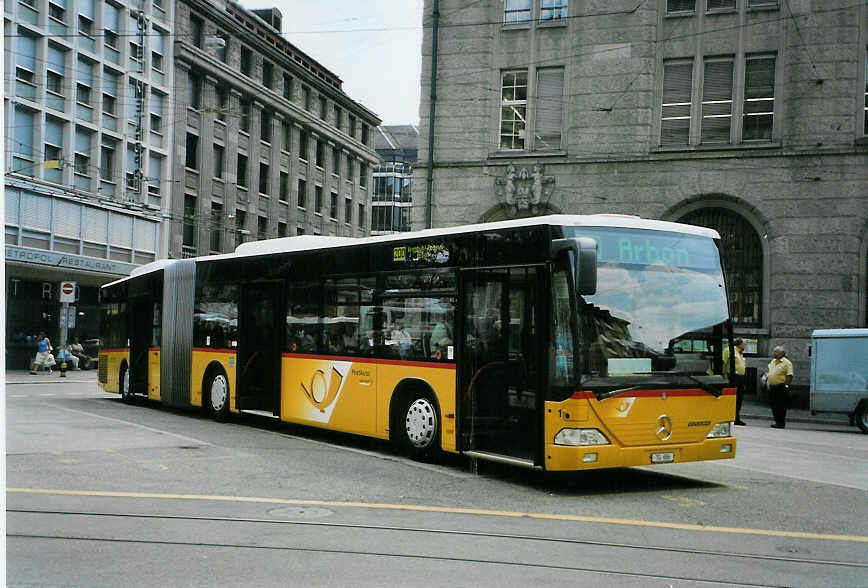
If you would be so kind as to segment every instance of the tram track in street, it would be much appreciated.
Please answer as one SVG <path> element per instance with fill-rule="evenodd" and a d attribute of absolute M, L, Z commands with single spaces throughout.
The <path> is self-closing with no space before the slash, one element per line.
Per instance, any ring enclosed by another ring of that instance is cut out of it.
<path fill-rule="evenodd" d="M 868 563 L 849 561 L 812 558 L 796 555 L 791 556 L 641 544 L 510 533 L 407 526 L 314 521 L 285 520 L 264 518 L 118 512 L 100 512 L 80 510 L 53 510 L 9 508 L 6 514 L 107 518 L 138 520 L 178 521 L 300 527 L 315 529 L 335 529 L 422 534 L 497 540 L 532 542 L 662 553 L 678 555 L 772 562 L 794 565 L 817 566 L 853 570 L 868 569 Z M 772 586 L 776 585 L 736 581 L 732 579 L 718 580 L 686 576 L 678 577 L 670 575 L 536 562 L 520 562 L 503 559 L 465 557 L 418 553 L 406 553 L 375 550 L 363 550 L 255 544 L 251 542 L 228 542 L 91 536 L 71 534 L 21 533 L 7 531 L 7 538 L 47 540 L 62 540 L 117 543 L 267 550 L 360 556 L 374 556 L 509 566 L 519 566 L 528 568 L 608 574 L 640 578 L 688 581 L 717 585 Z"/>

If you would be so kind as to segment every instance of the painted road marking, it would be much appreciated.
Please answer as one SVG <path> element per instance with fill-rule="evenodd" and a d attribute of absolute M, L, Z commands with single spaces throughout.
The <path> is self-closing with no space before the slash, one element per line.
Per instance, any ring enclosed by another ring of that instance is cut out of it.
<path fill-rule="evenodd" d="M 111 491 L 46 489 L 33 488 L 7 488 L 7 493 L 99 497 L 129 498 L 144 499 L 209 501 L 315 506 L 337 508 L 356 508 L 475 515 L 514 518 L 524 518 L 646 527 L 712 533 L 723 533 L 847 542 L 868 543 L 868 536 L 844 535 L 731 527 L 711 526 L 616 518 L 544 513 L 537 513 L 420 505 L 392 504 L 256 497 L 185 494 L 127 492 Z"/>

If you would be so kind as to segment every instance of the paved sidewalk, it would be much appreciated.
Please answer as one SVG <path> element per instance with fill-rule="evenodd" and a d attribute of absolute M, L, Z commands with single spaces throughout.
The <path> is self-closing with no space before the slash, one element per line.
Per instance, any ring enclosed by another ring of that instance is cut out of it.
<path fill-rule="evenodd" d="M 67 370 L 65 377 L 60 376 L 60 370 L 55 368 L 50 376 L 47 371 L 41 371 L 34 375 L 30 374 L 28 370 L 7 370 L 5 373 L 5 382 L 7 385 L 12 384 L 49 384 L 68 383 L 97 382 L 97 370 Z"/>
<path fill-rule="evenodd" d="M 814 415 L 807 409 L 790 407 L 787 412 L 787 422 L 836 425 L 849 425 L 849 419 L 847 415 L 834 413 L 823 413 Z M 743 401 L 741 413 L 742 418 L 744 419 L 773 421 L 771 406 L 767 403 L 758 401 L 755 396 L 747 396 Z"/>

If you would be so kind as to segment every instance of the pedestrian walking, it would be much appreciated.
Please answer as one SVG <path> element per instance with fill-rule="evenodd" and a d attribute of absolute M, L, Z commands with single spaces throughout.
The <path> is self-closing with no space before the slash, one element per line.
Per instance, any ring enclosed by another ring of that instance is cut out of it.
<path fill-rule="evenodd" d="M 746 364 L 743 354 L 746 347 L 745 341 L 741 338 L 737 338 L 734 342 L 734 382 L 732 382 L 736 387 L 736 401 L 735 424 L 743 427 L 746 423 L 741 420 L 740 416 L 740 412 L 743 401 L 745 380 Z M 723 351 L 724 376 L 728 379 L 730 378 L 730 360 L 729 347 L 727 346 Z"/>
<path fill-rule="evenodd" d="M 47 368 L 49 375 L 52 373 L 52 367 L 55 362 L 53 356 L 51 355 L 52 347 L 50 341 L 43 331 L 37 336 L 37 353 L 30 373 L 35 375 L 40 367 Z"/>
<path fill-rule="evenodd" d="M 775 421 L 770 427 L 781 429 L 785 428 L 787 411 L 789 400 L 789 390 L 794 374 L 792 363 L 786 357 L 786 349 L 782 346 L 776 346 L 773 351 L 774 358 L 768 365 L 768 383 L 773 415 Z"/>

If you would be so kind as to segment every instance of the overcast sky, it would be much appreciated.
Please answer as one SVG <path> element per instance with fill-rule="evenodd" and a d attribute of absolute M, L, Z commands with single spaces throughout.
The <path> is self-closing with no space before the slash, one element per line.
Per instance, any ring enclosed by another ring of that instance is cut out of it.
<path fill-rule="evenodd" d="M 387 124 L 419 124 L 419 105 L 423 0 L 333 0 L 329 2 L 304 0 L 240 0 L 248 9 L 277 7 L 283 15 L 283 31 L 287 39 L 342 79 L 344 91 L 353 99 L 373 111 Z"/>

